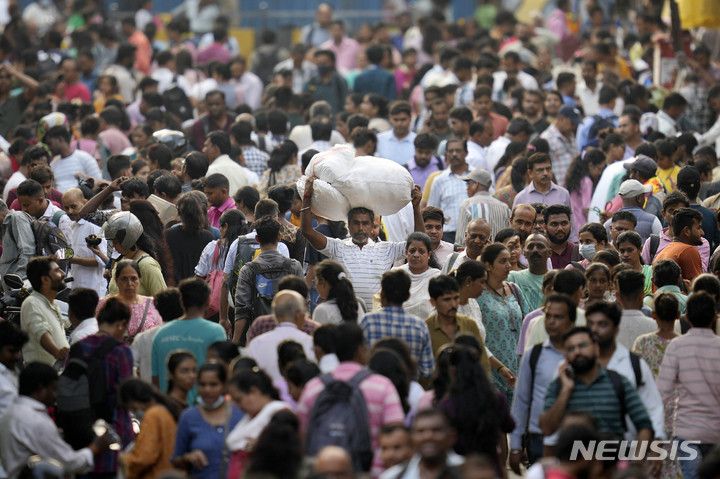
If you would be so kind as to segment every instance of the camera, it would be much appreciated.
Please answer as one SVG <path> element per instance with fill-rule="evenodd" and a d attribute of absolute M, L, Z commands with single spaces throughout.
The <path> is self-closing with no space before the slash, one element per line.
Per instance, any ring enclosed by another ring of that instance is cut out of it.
<path fill-rule="evenodd" d="M 102 239 L 93 234 L 86 236 L 85 240 L 88 247 L 94 247 L 99 246 L 102 240 Z"/>

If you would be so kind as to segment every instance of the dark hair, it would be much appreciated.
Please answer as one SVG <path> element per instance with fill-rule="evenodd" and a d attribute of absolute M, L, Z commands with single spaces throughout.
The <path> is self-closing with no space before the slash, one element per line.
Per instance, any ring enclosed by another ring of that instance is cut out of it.
<path fill-rule="evenodd" d="M 157 293 L 154 298 L 154 305 L 161 317 L 164 323 L 166 323 L 181 317 L 184 313 L 183 309 L 180 302 L 181 296 L 179 290 L 173 286 Z"/>
<path fill-rule="evenodd" d="M 443 211 L 439 208 L 432 206 L 426 206 L 422 211 L 422 215 L 423 221 L 427 221 L 429 219 L 438 221 L 442 224 L 445 225 L 445 219 Z"/>
<path fill-rule="evenodd" d="M 635 246 L 638 251 L 641 252 L 643 247 L 642 243 L 642 239 L 640 235 L 635 231 L 625 231 L 618 236 L 616 242 L 616 246 L 618 246 L 622 243 L 627 242 Z"/>
<path fill-rule="evenodd" d="M 335 342 L 336 350 L 336 354 L 340 362 L 347 361 L 353 361 L 358 350 L 365 345 L 365 337 L 362 329 L 356 322 L 344 321 L 336 326 Z"/>
<path fill-rule="evenodd" d="M 704 273 L 695 278 L 692 286 L 693 288 L 693 292 L 705 291 L 711 294 L 716 300 L 716 303 L 720 298 L 720 279 L 716 276 L 712 274 L 708 273 Z"/>
<path fill-rule="evenodd" d="M 584 288 L 586 284 L 586 277 L 578 270 L 574 268 L 572 269 L 565 269 L 559 270 L 553 282 L 553 290 L 557 293 L 561 293 L 572 296 L 580 289 Z"/>
<path fill-rule="evenodd" d="M 58 259 L 54 256 L 43 256 L 41 257 L 34 257 L 29 260 L 26 271 L 27 278 L 29 280 L 34 291 L 40 291 L 42 286 L 42 277 L 48 275 L 51 269 L 51 263 L 53 262 L 57 263 Z"/>
<path fill-rule="evenodd" d="M 67 143 L 69 143 L 72 137 L 71 133 L 65 125 L 55 125 L 48 129 L 49 130 L 45 133 L 44 140 L 46 142 L 50 139 L 61 139 Z"/>
<path fill-rule="evenodd" d="M 427 250 L 430 255 L 429 262 L 428 264 L 430 268 L 440 269 L 441 267 L 436 258 L 433 252 L 432 245 L 432 241 L 426 233 L 422 232 L 414 232 L 409 234 L 406 241 L 406 245 L 405 249 L 408 250 L 413 242 L 419 242 L 423 243 Z"/>
<path fill-rule="evenodd" d="M 677 188 L 684 193 L 690 198 L 696 198 L 699 192 L 701 185 L 701 175 L 699 170 L 693 165 L 684 165 L 678 174 L 677 181 Z"/>
<path fill-rule="evenodd" d="M 271 152 L 267 165 L 271 172 L 278 172 L 285 166 L 289 164 L 293 157 L 297 155 L 298 149 L 295 143 L 290 140 L 285 140 Z M 274 182 L 268 186 L 274 186 Z"/>
<path fill-rule="evenodd" d="M 139 378 L 135 378 L 131 377 L 123 381 L 118 388 L 118 392 L 119 402 L 128 408 L 130 401 L 136 401 L 142 403 L 147 403 L 153 400 L 164 407 L 173 417 L 176 422 L 179 418 L 179 413 L 178 409 L 167 396 L 161 393 L 151 384 Z"/>
<path fill-rule="evenodd" d="M 400 356 L 392 349 L 375 349 L 369 361 L 368 368 L 377 373 L 388 378 L 394 385 L 400 399 L 403 409 L 406 414 L 409 410 L 410 406 L 407 399 L 409 394 L 410 382 L 410 375 L 408 370 Z"/>
<path fill-rule="evenodd" d="M 353 145 L 356 148 L 365 147 L 368 143 L 372 143 L 377 144 L 377 134 L 372 130 L 366 127 L 359 126 L 352 129 L 351 137 Z"/>
<path fill-rule="evenodd" d="M 207 347 L 207 352 L 212 351 L 218 356 L 219 360 L 227 365 L 229 365 L 239 354 L 238 346 L 231 341 L 218 341 L 214 342 Z"/>
<path fill-rule="evenodd" d="M 180 350 L 171 353 L 167 359 L 167 371 L 172 374 L 174 374 L 179 365 L 186 360 L 191 359 L 194 361 L 196 361 L 194 354 L 188 350 Z M 173 380 L 168 378 L 167 392 L 170 393 L 174 387 Z"/>
<path fill-rule="evenodd" d="M 573 452 L 578 444 L 582 444 L 586 448 L 597 441 L 601 439 L 600 434 L 594 429 L 582 424 L 572 424 L 560 430 L 554 455 L 562 462 L 570 462 L 573 458 Z"/>
<path fill-rule="evenodd" d="M 293 186 L 285 185 L 276 185 L 269 188 L 267 197 L 273 200 L 278 204 L 278 210 L 281 215 L 285 215 L 291 208 L 295 198 L 295 190 Z"/>
<path fill-rule="evenodd" d="M 595 338 L 592 332 L 588 327 L 584 326 L 575 326 L 569 331 L 563 335 L 563 343 L 567 341 L 570 338 L 578 334 L 585 334 L 589 336 L 592 343 L 595 344 L 596 342 Z M 586 317 L 588 314 L 586 309 L 586 311 Z"/>
<path fill-rule="evenodd" d="M 178 287 L 181 297 L 184 310 L 186 311 L 190 308 L 195 307 L 203 307 L 209 299 L 211 291 L 207 283 L 203 280 L 199 278 L 188 278 L 181 281 Z"/>
<path fill-rule="evenodd" d="M 202 232 L 203 232 L 208 223 L 207 216 L 207 211 L 199 201 L 194 196 L 191 192 L 182 195 L 177 204 L 178 213 L 182 222 L 182 229 L 185 231 L 198 236 Z"/>
<path fill-rule="evenodd" d="M 131 316 L 131 311 L 129 306 L 122 300 L 117 297 L 109 297 L 100 308 L 97 314 L 97 320 L 98 324 L 113 324 L 124 321 L 129 323 Z"/>
<path fill-rule="evenodd" d="M 197 378 L 199 379 L 203 373 L 208 372 L 213 372 L 217 375 L 220 382 L 224 384 L 227 382 L 227 371 L 226 366 L 218 362 L 206 362 L 200 366 L 197 372 Z"/>
<path fill-rule="evenodd" d="M 568 206 L 561 204 L 553 204 L 555 205 L 550 205 L 543 209 L 543 216 L 545 223 L 548 223 L 550 216 L 557 215 L 566 215 L 571 220 L 571 210 Z"/>
<path fill-rule="evenodd" d="M 594 263 L 600 262 L 606 265 L 611 268 L 621 263 L 619 255 L 616 251 L 605 249 L 604 250 L 598 251 L 593 258 Z"/>
<path fill-rule="evenodd" d="M 692 327 L 701 328 L 707 328 L 711 327 L 716 317 L 716 300 L 712 295 L 704 291 L 693 293 L 688 299 L 686 306 L 686 316 Z"/>
<path fill-rule="evenodd" d="M 549 154 L 545 153 L 535 153 L 528 157 L 527 164 L 528 170 L 531 171 L 534 169 L 535 165 L 539 164 L 550 163 L 552 166 L 552 162 Z"/>
<path fill-rule="evenodd" d="M 665 258 L 656 261 L 653 265 L 653 270 L 652 281 L 655 286 L 659 288 L 663 286 L 673 285 L 677 286 L 680 278 L 681 270 L 678 264 L 673 259 Z"/>
<path fill-rule="evenodd" d="M 664 291 L 656 294 L 653 298 L 653 311 L 659 320 L 662 321 L 672 323 L 678 318 L 679 312 L 679 304 L 678 299 L 675 294 L 669 291 Z"/>
<path fill-rule="evenodd" d="M 601 224 L 597 223 L 587 223 L 581 227 L 578 234 L 586 232 L 589 232 L 597 242 L 605 242 L 607 245 L 608 239 L 607 230 Z"/>
<path fill-rule="evenodd" d="M 325 354 L 335 353 L 336 349 L 336 334 L 337 326 L 334 324 L 325 324 L 315 330 L 313 334 L 313 340 L 315 347 L 319 347 Z"/>
<path fill-rule="evenodd" d="M 295 291 L 303 297 L 307 298 L 309 291 L 308 286 L 304 279 L 296 275 L 292 274 L 288 274 L 281 279 L 278 283 L 278 291 L 287 290 Z"/>
<path fill-rule="evenodd" d="M 259 369 L 258 370 L 250 369 L 238 373 L 230 379 L 229 385 L 244 393 L 248 393 L 252 387 L 257 388 L 261 394 L 271 397 L 274 401 L 280 399 L 278 391 L 273 385 L 272 380 L 263 370 Z"/>
<path fill-rule="evenodd" d="M 287 479 L 297 479 L 303 458 L 299 429 L 299 422 L 297 416 L 289 410 L 282 410 L 275 414 L 259 436 L 253 448 L 253 453 L 246 469 L 245 476 L 250 477 L 266 476 Z"/>
<path fill-rule="evenodd" d="M 251 186 L 245 186 L 239 189 L 238 189 L 233 198 L 236 203 L 243 203 L 247 209 L 254 212 L 256 204 L 259 202 L 260 198 L 259 191 Z"/>
<path fill-rule="evenodd" d="M 17 188 L 17 194 L 18 198 L 21 196 L 26 196 L 32 198 L 44 197 L 44 192 L 42 187 L 40 183 L 33 179 L 27 179 L 22 182 Z"/>
<path fill-rule="evenodd" d="M 393 305 L 401 305 L 409 298 L 411 285 L 411 280 L 409 276 L 404 270 L 399 269 L 385 272 L 382 277 L 381 282 L 382 293 L 388 302 Z"/>
<path fill-rule="evenodd" d="M 293 361 L 287 369 L 285 374 L 287 382 L 291 383 L 297 387 L 304 387 L 308 381 L 320 375 L 320 369 L 315 363 L 305 358 Z M 323 328 L 319 328 L 317 331 Z"/>
<path fill-rule="evenodd" d="M 282 374 L 287 365 L 296 360 L 306 358 L 306 355 L 302 345 L 296 341 L 291 339 L 286 339 L 277 346 L 277 361 L 279 370 Z"/>
<path fill-rule="evenodd" d="M 139 196 L 146 199 L 150 196 L 148 184 L 144 181 L 138 178 L 131 178 L 126 181 L 120 185 L 122 196 L 129 198 L 135 196 Z"/>
<path fill-rule="evenodd" d="M 257 233 L 258 242 L 262 245 L 275 244 L 278 242 L 278 237 L 280 233 L 281 225 L 276 219 L 270 216 L 264 216 L 259 219 L 257 219 L 254 225 Z"/>
<path fill-rule="evenodd" d="M 663 103 L 662 109 L 666 110 L 673 107 L 679 107 L 686 106 L 688 103 L 684 96 L 677 92 L 673 92 L 668 95 L 665 99 Z"/>
<path fill-rule="evenodd" d="M 690 205 L 690 201 L 686 194 L 676 189 L 672 192 L 667 195 L 664 200 L 662 206 L 664 211 L 668 208 L 679 204 L 683 204 L 687 207 L 691 206 Z"/>
<path fill-rule="evenodd" d="M 611 278 L 610 270 L 606 264 L 597 262 L 592 262 L 585 271 L 585 277 L 587 281 L 591 275 L 598 271 L 600 271 L 605 274 L 609 282 Z"/>
<path fill-rule="evenodd" d="M 485 247 L 482 252 L 480 259 L 481 262 L 486 263 L 494 264 L 498 257 L 502 251 L 508 251 L 507 247 L 501 243 L 494 243 Z"/>
<path fill-rule="evenodd" d="M 493 170 L 496 174 L 499 173 L 502 168 L 506 168 L 510 162 L 512 158 L 524 153 L 527 147 L 527 143 L 516 141 L 511 141 L 507 146 L 503 154 L 498 161 Z"/>
<path fill-rule="evenodd" d="M 369 93 L 365 96 L 370 104 L 378 109 L 377 118 L 387 118 L 388 114 L 388 100 L 382 96 L 376 93 Z"/>
<path fill-rule="evenodd" d="M 206 177 L 204 181 L 204 187 L 214 189 L 229 189 L 229 181 L 226 176 L 220 173 L 215 173 Z"/>
<path fill-rule="evenodd" d="M 509 227 L 508 228 L 504 228 L 499 231 L 496 235 L 494 239 L 494 243 L 502 243 L 506 240 L 515 236 L 522 236 L 522 234 L 519 230 Z"/>
<path fill-rule="evenodd" d="M 602 164 L 606 159 L 606 157 L 602 150 L 595 148 L 588 148 L 582 156 L 577 156 L 572 162 L 568 170 L 565 187 L 571 192 L 579 191 L 581 186 L 582 179 L 589 176 L 589 165 L 591 164 L 595 166 Z"/>
<path fill-rule="evenodd" d="M 353 207 L 348 212 L 348 225 L 351 221 L 355 215 L 369 215 L 372 223 L 374 221 L 375 215 L 373 211 L 367 208 L 363 207 Z"/>
<path fill-rule="evenodd" d="M 30 396 L 40 389 L 50 387 L 58 381 L 58 375 L 54 368 L 45 364 L 37 362 L 33 362 L 26 366 L 21 372 L 19 376 L 19 385 L 18 394 L 24 396 Z"/>
<path fill-rule="evenodd" d="M 322 261 L 315 266 L 315 276 L 323 279 L 330 287 L 329 293 L 327 299 L 335 299 L 343 320 L 356 322 L 358 319 L 358 304 L 352 283 L 349 279 L 342 265 L 336 261 L 327 259 Z"/>
<path fill-rule="evenodd" d="M 454 273 L 450 273 L 457 281 L 461 288 L 466 279 L 474 280 L 482 278 L 487 275 L 487 271 L 482 262 L 473 260 L 468 260 L 463 263 L 456 269 Z"/>
<path fill-rule="evenodd" d="M 255 222 L 264 217 L 270 217 L 274 219 L 278 217 L 279 213 L 279 209 L 277 203 L 271 199 L 267 198 L 259 201 L 255 206 L 254 213 L 256 220 Z"/>
<path fill-rule="evenodd" d="M 632 270 L 623 270 L 618 273 L 616 277 L 618 293 L 619 297 L 624 300 L 634 300 L 638 295 L 642 295 L 644 291 L 645 278 L 643 273 Z"/>
<path fill-rule="evenodd" d="M 24 152 L 23 161 L 24 164 L 28 164 L 33 161 L 40 158 L 44 158 L 47 162 L 48 166 L 52 158 L 50 152 L 42 146 L 35 145 L 31 146 Z M 27 159 L 27 163 L 25 163 L 25 159 Z"/>
<path fill-rule="evenodd" d="M 122 171 L 130 168 L 130 157 L 126 155 L 111 155 L 107 160 L 107 166 L 108 172 L 111 178 L 114 179 L 119 177 Z"/>
<path fill-rule="evenodd" d="M 206 139 L 210 140 L 213 145 L 216 146 L 222 155 L 229 155 L 231 151 L 231 144 L 229 135 L 223 131 L 216 130 L 207 134 Z"/>
<path fill-rule="evenodd" d="M 46 183 L 54 180 L 54 175 L 53 171 L 49 166 L 41 165 L 34 168 L 30 174 L 30 179 L 31 179 L 39 183 L 41 186 Z"/>
<path fill-rule="evenodd" d="M 177 198 L 182 193 L 182 184 L 178 178 L 173 174 L 166 173 L 159 176 L 153 183 L 153 187 L 156 194 L 165 194 L 168 198 L 173 199 Z"/>
<path fill-rule="evenodd" d="M 702 221 L 703 217 L 701 212 L 697 210 L 687 207 L 689 208 L 680 208 L 675 211 L 672 220 L 672 231 L 674 236 L 679 236 L 685 227 L 692 228 L 696 220 L 697 221 Z"/>
<path fill-rule="evenodd" d="M 0 349 L 9 346 L 20 348 L 24 346 L 29 340 L 28 334 L 12 323 L 8 321 L 2 321 L 0 324 Z M 92 315 L 94 315 L 94 310 Z"/>
<path fill-rule="evenodd" d="M 457 281 L 454 277 L 445 275 L 440 275 L 430 279 L 428 286 L 429 294 L 431 298 L 436 300 L 444 294 L 461 291 Z"/>
<path fill-rule="evenodd" d="M 160 143 L 149 145 L 147 152 L 147 157 L 149 161 L 158 165 L 158 170 L 171 170 L 172 168 L 171 164 L 173 159 L 173 154 L 171 149 L 164 144 Z"/>
<path fill-rule="evenodd" d="M 564 303 L 567 307 L 568 317 L 570 321 L 574 324 L 576 320 L 577 316 L 577 305 L 573 299 L 569 295 L 556 292 L 552 292 L 545 300 L 543 304 L 543 311 L 551 303 Z"/>
<path fill-rule="evenodd" d="M 99 300 L 97 292 L 93 289 L 79 287 L 81 288 L 73 288 L 68 296 L 68 307 L 79 320 L 83 320 L 94 317 L 97 306 Z"/>

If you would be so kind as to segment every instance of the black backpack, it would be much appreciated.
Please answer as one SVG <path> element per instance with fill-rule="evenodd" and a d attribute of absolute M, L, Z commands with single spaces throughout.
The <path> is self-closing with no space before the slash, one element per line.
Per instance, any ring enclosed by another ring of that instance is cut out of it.
<path fill-rule="evenodd" d="M 57 424 L 64 432 L 64 438 L 75 450 L 87 447 L 95 436 L 91 426 L 98 419 L 103 419 L 112 424 L 114 410 L 109 404 L 108 391 L 104 369 L 103 360 L 110 351 L 122 343 L 113 338 L 109 338 L 94 350 L 92 354 L 87 356 L 83 354 L 80 344 L 76 344 L 71 347 L 67 364 L 58 381 L 57 390 L 57 397 L 56 420 Z"/>
<path fill-rule="evenodd" d="M 36 247 L 36 256 L 44 256 L 55 255 L 58 259 L 58 264 L 65 273 L 69 270 L 70 260 L 73 256 L 73 251 L 69 246 L 69 242 L 58 226 L 60 220 L 66 213 L 63 211 L 58 211 L 50 218 L 43 217 L 39 219 L 31 219 L 31 227 L 34 235 Z"/>
<path fill-rule="evenodd" d="M 262 316 L 272 314 L 271 303 L 274 296 L 277 292 L 279 282 L 286 276 L 294 272 L 293 266 L 298 261 L 288 258 L 283 258 L 283 263 L 278 266 L 269 268 L 252 261 L 245 265 L 253 272 L 254 277 L 252 307 L 252 319 Z"/>
<path fill-rule="evenodd" d="M 183 89 L 178 86 L 176 82 L 177 78 L 173 78 L 173 83 L 169 85 L 162 95 L 163 102 L 167 111 L 175 116 L 182 121 L 188 120 L 193 118 L 193 107 L 189 99 Z"/>
<path fill-rule="evenodd" d="M 369 370 L 362 370 L 348 381 L 337 380 L 329 373 L 320 377 L 325 387 L 316 400 L 309 414 L 306 439 L 307 453 L 312 456 L 316 455 L 324 446 L 335 445 L 341 447 L 350 453 L 355 471 L 369 471 L 372 463 L 373 453 L 372 449 L 369 416 L 366 401 L 359 387 L 361 382 L 373 373 Z"/>
<path fill-rule="evenodd" d="M 605 118 L 598 115 L 593 116 L 594 121 L 589 131 L 586 144 L 581 146 L 583 149 L 589 146 L 594 147 L 598 147 L 599 143 L 597 138 L 600 131 L 601 131 L 607 128 L 615 128 L 614 120 L 618 119 L 615 115 Z"/>

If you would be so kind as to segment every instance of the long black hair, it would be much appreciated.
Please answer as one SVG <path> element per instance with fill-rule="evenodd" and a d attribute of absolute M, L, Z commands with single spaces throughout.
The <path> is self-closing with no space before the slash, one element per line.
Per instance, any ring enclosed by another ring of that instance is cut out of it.
<path fill-rule="evenodd" d="M 403 361 L 395 351 L 388 349 L 376 349 L 372 355 L 368 364 L 369 369 L 391 380 L 397 391 L 404 411 L 406 415 L 410 408 L 407 398 L 409 394 L 410 380 L 409 373 Z"/>
<path fill-rule="evenodd" d="M 141 379 L 131 377 L 122 382 L 118 389 L 118 393 L 120 401 L 123 405 L 127 406 L 129 402 L 133 400 L 142 403 L 146 403 L 152 400 L 166 408 L 177 423 L 180 413 L 177 408 L 168 397 L 161 393 L 151 384 Z"/>
<path fill-rule="evenodd" d="M 285 166 L 289 164 L 293 157 L 297 155 L 298 151 L 297 145 L 292 140 L 285 140 L 271 152 L 268 162 L 268 167 L 271 172 L 278 172 Z"/>
<path fill-rule="evenodd" d="M 581 155 L 577 156 L 570 164 L 566 178 L 566 184 L 565 186 L 569 192 L 575 192 L 580 190 L 582 179 L 589 175 L 589 164 L 596 165 L 602 164 L 606 160 L 606 156 L 601 149 L 594 148 L 590 148 Z M 594 190 L 597 182 L 593 180 L 593 190 Z"/>
<path fill-rule="evenodd" d="M 511 159 L 516 156 L 522 153 L 526 150 L 527 144 L 523 142 L 516 141 L 512 141 L 508 145 L 504 153 L 494 168 L 494 172 L 497 173 L 500 169 L 505 168 L 511 165 Z"/>
<path fill-rule="evenodd" d="M 221 248 L 219 255 L 222 260 L 217 263 L 224 264 L 231 245 L 241 234 L 247 233 L 247 222 L 243 213 L 236 209 L 229 209 L 222 213 L 219 219 L 219 226 L 227 225 L 227 229 L 224 237 L 220 239 L 218 243 Z"/>
<path fill-rule="evenodd" d="M 246 471 L 247 476 L 253 473 L 266 473 L 270 476 L 285 479 L 297 479 L 303 458 L 299 432 L 299 422 L 297 416 L 289 410 L 283 410 L 275 414 L 258 438 Z"/>
<path fill-rule="evenodd" d="M 197 361 L 193 353 L 188 350 L 182 350 L 171 353 L 167 361 L 167 372 L 174 374 L 176 370 L 183 361 L 190 359 L 196 361 L 197 366 Z M 174 382 L 168 377 L 167 393 L 169 394 L 174 387 Z"/>
<path fill-rule="evenodd" d="M 230 380 L 229 385 L 244 393 L 248 393 L 252 387 L 257 388 L 260 393 L 269 397 L 275 400 L 280 400 L 279 392 L 274 386 L 271 378 L 261 369 L 256 367 L 250 369 L 244 370 L 238 373 Z"/>
<path fill-rule="evenodd" d="M 348 321 L 357 322 L 358 318 L 358 302 L 354 292 L 354 288 L 341 264 L 333 260 L 324 260 L 316 265 L 315 272 L 316 277 L 321 278 L 329 284 L 330 288 L 329 294 L 327 300 L 335 299 L 343 320 Z"/>

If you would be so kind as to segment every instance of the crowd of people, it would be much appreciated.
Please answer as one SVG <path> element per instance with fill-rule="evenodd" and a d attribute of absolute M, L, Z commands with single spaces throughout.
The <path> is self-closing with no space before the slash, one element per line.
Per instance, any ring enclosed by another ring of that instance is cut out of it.
<path fill-rule="evenodd" d="M 296 43 L 281 46 L 275 31 L 265 29 L 248 59 L 229 30 L 231 23 L 216 0 L 187 1 L 163 24 L 149 0 L 118 20 L 106 13 L 104 2 L 39 0 L 22 9 L 12 0 L 0 14 L 0 160 L 3 299 L 0 342 L 0 477 L 162 478 L 506 478 L 512 474 L 551 479 L 717 478 L 720 470 L 720 330 L 720 227 L 720 68 L 711 30 L 672 32 L 659 1 L 644 0 L 632 11 L 622 2 L 556 0 L 525 24 L 498 1 L 482 2 L 473 18 L 453 19 L 449 1 L 393 10 L 387 20 L 349 32 L 341 11 L 322 3 Z M 329 184 L 315 178 L 315 159 L 349 147 L 358 162 L 369 155 L 402 165 L 413 182 L 405 208 L 380 217 L 378 203 L 349 204 L 346 221 L 329 220 L 319 210 Z M 633 453 L 576 454 L 602 441 L 637 440 Z M 23 289 L 7 278 L 23 278 Z"/>

